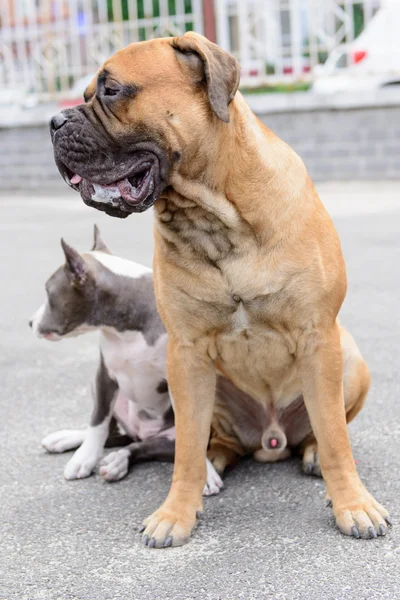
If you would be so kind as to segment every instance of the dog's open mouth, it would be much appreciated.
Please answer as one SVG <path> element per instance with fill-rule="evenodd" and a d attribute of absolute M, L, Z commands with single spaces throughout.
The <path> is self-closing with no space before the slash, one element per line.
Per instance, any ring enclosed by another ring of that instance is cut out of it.
<path fill-rule="evenodd" d="M 157 157 L 146 152 L 129 172 L 123 164 L 116 168 L 116 181 L 109 181 L 113 176 L 107 174 L 91 175 L 90 178 L 73 171 L 58 160 L 57 165 L 66 183 L 81 194 L 83 201 L 88 205 L 103 211 L 112 216 L 123 218 L 134 212 L 141 212 L 150 207 L 161 192 L 160 167 Z"/>
<path fill-rule="evenodd" d="M 155 184 L 153 173 L 153 165 L 146 165 L 143 169 L 129 177 L 107 184 L 103 184 L 90 181 L 77 174 L 73 174 L 70 178 L 69 183 L 77 187 L 86 197 L 90 196 L 91 200 L 103 203 L 107 203 L 113 206 L 120 206 L 120 198 L 127 204 L 134 207 L 146 201 L 149 196 L 154 192 Z"/>
<path fill-rule="evenodd" d="M 114 200 L 121 198 L 129 205 L 136 205 L 145 201 L 154 190 L 154 180 L 152 176 L 151 167 L 147 167 L 132 176 L 110 184 L 105 184 L 91 183 L 75 173 L 70 179 L 70 183 L 78 186 L 82 183 L 86 186 L 92 186 L 92 199 L 101 202 L 108 202 L 113 205 Z"/>

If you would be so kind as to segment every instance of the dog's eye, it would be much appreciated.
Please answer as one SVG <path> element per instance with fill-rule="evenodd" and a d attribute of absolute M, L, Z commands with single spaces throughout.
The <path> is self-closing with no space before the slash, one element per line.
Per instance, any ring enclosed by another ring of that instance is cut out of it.
<path fill-rule="evenodd" d="M 120 91 L 119 89 L 110 87 L 104 86 L 104 95 L 107 96 L 116 96 L 119 92 Z"/>

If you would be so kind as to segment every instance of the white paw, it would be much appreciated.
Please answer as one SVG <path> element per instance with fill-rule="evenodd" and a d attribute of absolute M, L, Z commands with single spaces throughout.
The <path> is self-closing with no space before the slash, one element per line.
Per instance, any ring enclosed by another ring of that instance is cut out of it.
<path fill-rule="evenodd" d="M 64 470 L 64 476 L 66 480 L 82 479 L 87 477 L 91 475 L 98 461 L 99 457 L 95 454 L 88 455 L 86 452 L 80 452 L 81 447 L 73 456 L 69 461 L 66 466 Z"/>
<path fill-rule="evenodd" d="M 116 481 L 122 479 L 127 475 L 129 467 L 129 458 L 130 452 L 126 449 L 120 449 L 120 450 L 111 452 L 104 458 L 99 470 L 100 475 L 107 481 Z"/>
<path fill-rule="evenodd" d="M 223 482 L 220 476 L 210 461 L 207 458 L 207 479 L 206 484 L 203 491 L 203 496 L 209 496 L 219 494 L 223 486 Z"/>
<path fill-rule="evenodd" d="M 50 453 L 60 453 L 77 448 L 82 444 L 85 438 L 85 430 L 61 430 L 48 435 L 41 441 L 41 445 Z"/>

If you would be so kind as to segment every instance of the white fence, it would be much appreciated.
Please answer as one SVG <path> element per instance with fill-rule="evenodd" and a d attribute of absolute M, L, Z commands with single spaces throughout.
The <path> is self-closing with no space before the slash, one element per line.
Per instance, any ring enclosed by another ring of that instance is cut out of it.
<path fill-rule="evenodd" d="M 82 76 L 94 73 L 106 58 L 128 43 L 158 36 L 180 34 L 188 30 L 203 32 L 203 0 L 0 0 L 0 98 L 8 93 L 10 98 L 21 97 L 31 94 L 42 100 L 60 97 Z M 360 25 L 367 23 L 379 6 L 380 0 L 214 0 L 216 41 L 236 56 L 242 65 L 242 85 L 257 85 L 273 81 L 309 79 L 316 64 L 324 60 L 329 52 L 343 41 L 351 41 Z"/>
<path fill-rule="evenodd" d="M 242 65 L 242 84 L 257 85 L 267 82 L 298 79 L 311 79 L 314 66 L 324 61 L 329 53 L 340 43 L 353 41 L 356 31 L 368 23 L 380 5 L 380 0 L 214 0 L 217 14 L 217 40 L 219 44 L 234 54 Z"/>
<path fill-rule="evenodd" d="M 202 31 L 202 0 L 0 0 L 0 92 L 8 89 L 14 94 L 16 90 L 23 94 L 32 93 L 44 99 L 62 95 L 81 77 L 95 72 L 105 59 L 129 43 L 159 36 L 178 35 L 188 30 Z"/>

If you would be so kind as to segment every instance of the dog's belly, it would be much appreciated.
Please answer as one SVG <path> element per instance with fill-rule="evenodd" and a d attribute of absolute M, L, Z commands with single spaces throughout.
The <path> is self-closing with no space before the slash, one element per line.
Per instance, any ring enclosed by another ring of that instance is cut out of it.
<path fill-rule="evenodd" d="M 302 394 L 287 401 L 286 405 L 275 410 L 270 406 L 255 399 L 235 386 L 233 382 L 220 375 L 217 382 L 217 390 L 212 423 L 212 438 L 222 444 L 234 449 L 241 455 L 251 453 L 260 448 L 263 434 L 271 424 L 273 420 L 279 424 L 286 436 L 288 447 L 293 448 L 297 447 L 311 431 L 311 426 Z"/>
<path fill-rule="evenodd" d="M 286 436 L 289 447 L 295 447 L 312 431 L 301 392 L 301 388 L 293 351 L 294 341 L 286 334 L 263 324 L 254 323 L 254 315 L 243 310 L 241 315 L 239 306 L 239 319 L 237 313 L 224 331 L 213 338 L 216 368 L 222 376 L 218 381 L 216 401 L 213 420 L 213 434 L 222 443 L 235 448 L 240 455 L 260 449 L 263 432 L 274 422 L 279 424 Z"/>
<path fill-rule="evenodd" d="M 282 408 L 292 402 L 301 392 L 294 356 L 290 351 L 289 345 L 284 335 L 274 330 L 268 329 L 264 326 L 256 326 L 252 325 L 240 331 L 231 331 L 220 334 L 215 337 L 215 349 L 217 354 L 215 362 L 218 371 L 234 382 L 237 387 L 262 403 Z"/>
<path fill-rule="evenodd" d="M 166 423 L 163 414 L 152 417 L 149 415 L 127 396 L 122 393 L 124 392 L 119 391 L 115 403 L 113 413 L 116 419 L 128 434 L 133 438 L 138 438 L 142 441 L 156 436 L 162 432 L 162 435 L 171 439 L 175 439 L 174 427 L 166 429 Z"/>

